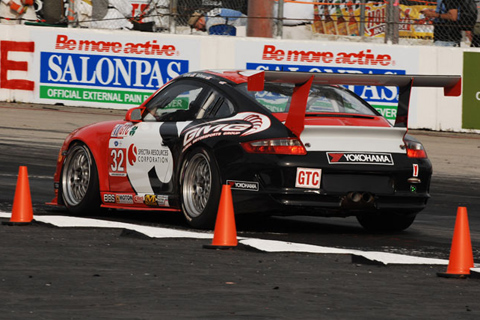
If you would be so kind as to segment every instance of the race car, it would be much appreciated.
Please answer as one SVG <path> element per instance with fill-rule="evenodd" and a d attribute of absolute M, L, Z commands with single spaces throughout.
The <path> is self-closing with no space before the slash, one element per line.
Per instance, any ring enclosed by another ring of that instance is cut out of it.
<path fill-rule="evenodd" d="M 443 87 L 446 95 L 457 96 L 461 94 L 461 78 L 457 76 L 336 74 L 297 72 L 240 70 L 205 71 L 184 73 L 171 80 L 140 105 L 127 111 L 124 120 L 101 122 L 77 129 L 67 137 L 60 150 L 54 179 L 55 197 L 51 204 L 65 206 L 71 214 L 78 215 L 94 212 L 102 208 L 181 212 L 192 227 L 208 229 L 214 227 L 223 184 L 231 187 L 235 215 L 315 215 L 329 217 L 356 216 L 361 226 L 372 231 L 399 231 L 408 228 L 427 203 L 432 172 L 432 165 L 422 144 L 407 133 L 409 97 L 412 87 Z M 395 123 L 391 123 L 374 108 L 345 86 L 353 85 L 384 86 L 398 91 L 398 105 Z"/>

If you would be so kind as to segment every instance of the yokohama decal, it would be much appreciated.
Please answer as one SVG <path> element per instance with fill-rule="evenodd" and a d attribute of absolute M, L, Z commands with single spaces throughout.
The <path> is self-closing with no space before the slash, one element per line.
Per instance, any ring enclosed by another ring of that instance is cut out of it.
<path fill-rule="evenodd" d="M 394 163 L 392 155 L 388 153 L 367 153 L 349 152 L 339 153 L 327 152 L 327 156 L 329 164 L 363 164 L 386 165 L 393 165 Z"/>

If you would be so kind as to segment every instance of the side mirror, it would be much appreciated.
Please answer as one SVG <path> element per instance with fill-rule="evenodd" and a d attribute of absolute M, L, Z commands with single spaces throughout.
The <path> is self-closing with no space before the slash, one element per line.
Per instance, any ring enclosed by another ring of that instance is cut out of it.
<path fill-rule="evenodd" d="M 134 122 L 134 123 L 139 122 L 142 120 L 142 115 L 144 108 L 142 107 L 137 107 L 128 110 L 125 117 L 125 121 Z"/>

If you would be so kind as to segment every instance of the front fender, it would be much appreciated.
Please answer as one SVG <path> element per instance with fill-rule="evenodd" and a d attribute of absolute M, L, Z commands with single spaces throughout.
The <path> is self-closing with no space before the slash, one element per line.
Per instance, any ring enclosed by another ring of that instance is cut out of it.
<path fill-rule="evenodd" d="M 115 127 L 120 124 L 125 124 L 126 122 L 122 120 L 117 120 L 115 121 L 109 121 L 88 125 L 78 129 L 69 134 L 65 140 L 59 152 L 56 171 L 54 177 L 54 182 L 59 183 L 61 178 L 61 173 L 66 156 L 69 149 L 74 143 L 79 142 L 84 143 L 90 150 L 97 166 L 100 190 L 109 190 L 108 171 L 108 165 L 109 161 L 108 146 L 109 140 Z"/>

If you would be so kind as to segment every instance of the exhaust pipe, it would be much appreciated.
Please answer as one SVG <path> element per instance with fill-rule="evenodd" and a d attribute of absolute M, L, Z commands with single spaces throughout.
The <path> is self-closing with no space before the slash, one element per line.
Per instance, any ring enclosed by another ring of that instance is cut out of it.
<path fill-rule="evenodd" d="M 361 201 L 363 196 L 362 195 L 362 194 L 357 192 L 353 192 L 349 194 L 349 196 L 350 200 L 354 202 L 355 203 L 357 203 Z"/>
<path fill-rule="evenodd" d="M 362 199 L 364 202 L 369 204 L 370 203 L 374 201 L 374 198 L 372 194 L 370 193 L 363 193 L 362 198 Z"/>
<path fill-rule="evenodd" d="M 369 204 L 373 203 L 374 199 L 374 197 L 371 193 L 367 192 L 351 192 L 347 194 L 347 199 L 354 203 L 355 204 Z"/>

